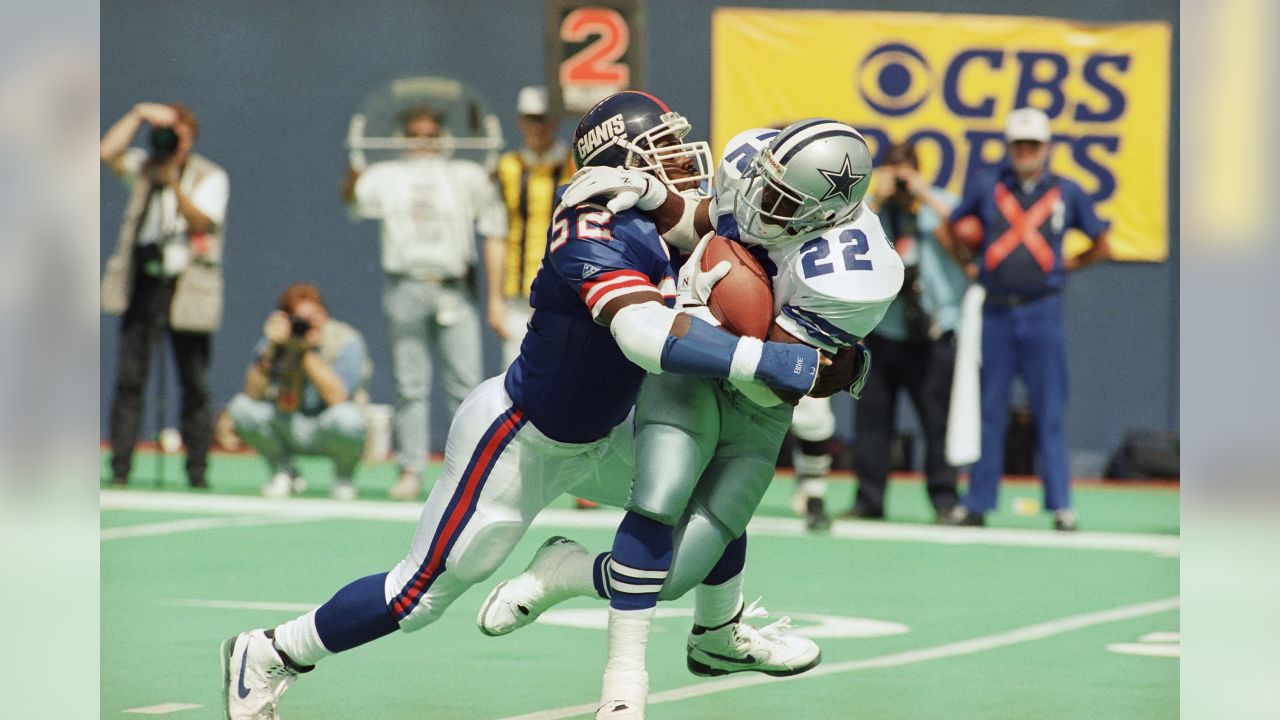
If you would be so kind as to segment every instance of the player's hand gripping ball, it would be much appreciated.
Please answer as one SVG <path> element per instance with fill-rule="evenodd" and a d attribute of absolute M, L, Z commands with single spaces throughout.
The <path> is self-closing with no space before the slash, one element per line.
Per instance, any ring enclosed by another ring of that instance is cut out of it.
<path fill-rule="evenodd" d="M 735 335 L 766 339 L 773 319 L 773 301 L 771 281 L 759 263 L 742 244 L 716 235 L 708 241 L 700 259 L 700 269 L 706 273 L 723 261 L 730 264 L 729 272 L 713 286 L 707 301 L 708 308 L 724 329 Z"/>

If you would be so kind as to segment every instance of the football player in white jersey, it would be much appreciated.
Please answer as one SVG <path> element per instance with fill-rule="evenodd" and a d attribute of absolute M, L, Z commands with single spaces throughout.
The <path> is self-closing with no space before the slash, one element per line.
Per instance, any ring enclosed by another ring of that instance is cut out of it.
<path fill-rule="evenodd" d="M 810 669 L 820 662 L 820 650 L 808 640 L 771 641 L 771 627 L 757 631 L 739 620 L 760 611 L 744 606 L 741 594 L 747 523 L 772 479 L 775 459 L 799 396 L 777 393 L 755 382 L 724 382 L 653 374 L 644 381 L 636 410 L 635 473 L 628 507 L 608 560 L 609 648 L 597 718 L 642 719 L 648 690 L 643 651 L 658 598 L 676 597 L 696 585 L 695 625 L 688 642 L 688 667 L 698 675 L 718 675 L 746 670 L 786 676 Z M 779 130 L 759 129 L 741 133 L 728 144 L 717 174 L 715 197 L 692 203 L 638 174 L 612 168 L 582 170 L 564 196 L 568 203 L 608 194 L 614 211 L 633 206 L 650 213 L 667 241 L 692 252 L 681 273 L 682 302 L 687 309 L 705 304 L 711 288 L 724 272 L 701 272 L 701 255 L 712 233 L 744 243 L 773 280 L 775 323 L 771 338 L 814 346 L 836 360 L 861 366 L 849 391 L 859 393 L 871 360 L 859 341 L 877 325 L 902 285 L 903 266 L 874 214 L 861 203 L 871 176 L 871 156 L 863 137 L 848 125 L 827 119 L 808 119 Z M 544 587 L 575 587 L 585 596 L 599 592 L 590 577 L 564 578 L 565 568 L 535 559 L 524 574 L 493 589 L 478 621 L 489 634 L 502 634 L 527 624 L 565 596 L 546 593 Z M 718 538 L 716 545 L 730 547 L 707 578 L 681 578 L 672 554 L 700 545 L 689 541 L 695 534 Z M 680 547 L 673 546 L 673 528 L 685 519 Z M 815 387 L 810 395 L 823 396 L 846 388 Z M 711 522 L 687 521 L 694 506 Z M 700 317 L 714 322 L 704 307 Z"/>

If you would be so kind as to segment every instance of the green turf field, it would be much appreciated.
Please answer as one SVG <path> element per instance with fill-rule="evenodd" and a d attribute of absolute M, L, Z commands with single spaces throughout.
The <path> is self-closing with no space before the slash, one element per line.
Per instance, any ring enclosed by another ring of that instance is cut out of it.
<path fill-rule="evenodd" d="M 829 535 L 807 535 L 786 508 L 791 482 L 779 478 L 762 506 L 751 534 L 747 590 L 776 616 L 787 614 L 823 646 L 824 661 L 816 670 L 784 682 L 752 674 L 702 680 L 683 667 L 691 597 L 664 607 L 650 642 L 651 718 L 957 719 L 1176 718 L 1178 713 L 1178 491 L 1076 486 L 1083 533 L 1047 532 L 1048 516 L 1020 516 L 1007 509 L 1016 497 L 1038 497 L 1037 487 L 1021 484 L 1007 488 L 989 529 L 932 527 L 920 482 L 894 482 L 889 499 L 892 523 L 838 522 Z M 268 501 L 254 496 L 266 472 L 251 456 L 216 456 L 210 469 L 213 493 L 183 492 L 176 458 L 163 488 L 154 488 L 151 457 L 141 456 L 130 488 L 103 491 L 101 565 L 103 717 L 133 717 L 130 710 L 174 718 L 221 718 L 218 642 L 241 629 L 277 624 L 325 600 L 351 579 L 390 568 L 406 550 L 418 507 L 381 501 L 393 471 L 377 465 L 361 476 L 362 502 L 327 501 L 323 482 L 314 485 L 304 500 Z M 413 635 L 398 634 L 329 660 L 297 682 L 281 703 L 285 718 L 543 719 L 591 716 L 604 658 L 603 604 L 582 600 L 566 604 L 525 630 L 503 638 L 486 638 L 474 626 L 474 616 L 491 583 L 467 592 L 441 621 Z M 567 498 L 545 514 L 491 581 L 518 573 L 541 541 L 553 534 L 568 534 L 594 550 L 608 547 L 618 516 L 613 510 L 575 511 Z M 848 507 L 850 483 L 833 485 L 831 507 Z"/>

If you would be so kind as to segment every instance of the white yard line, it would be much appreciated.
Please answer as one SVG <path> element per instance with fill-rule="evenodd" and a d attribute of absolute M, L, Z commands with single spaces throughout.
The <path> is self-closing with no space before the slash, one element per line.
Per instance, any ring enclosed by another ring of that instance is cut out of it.
<path fill-rule="evenodd" d="M 907 651 L 858 660 L 822 665 L 804 674 L 787 678 L 778 678 L 757 674 L 744 674 L 650 694 L 648 704 L 652 705 L 694 698 L 768 683 L 798 681 L 809 678 L 883 668 L 897 667 L 933 660 L 962 656 L 1033 641 L 1097 625 L 1136 618 L 1177 609 L 1181 600 L 1175 597 L 1166 599 L 1066 617 L 995 634 L 923 649 Z M 502 720 L 561 720 L 595 712 L 596 702 L 541 711 L 503 718 Z"/>
<path fill-rule="evenodd" d="M 294 603 L 259 601 L 204 600 L 199 599 L 173 599 L 165 602 L 173 605 L 189 607 L 223 609 L 233 609 L 263 611 L 301 612 L 307 612 L 317 607 L 322 603 Z"/>
<path fill-rule="evenodd" d="M 121 712 L 128 713 L 151 715 L 159 715 L 166 714 L 199 708 L 204 706 L 198 704 L 180 703 L 166 703 L 157 705 L 127 709 Z"/>
<path fill-rule="evenodd" d="M 1144 552 L 1176 558 L 1181 550 L 1179 536 L 1152 534 L 1096 532 L 1067 533 L 1050 530 L 977 528 L 872 522 L 836 521 L 830 532 L 830 537 L 845 540 L 856 540 L 1086 550 Z M 381 501 L 348 502 L 316 498 L 271 499 L 247 496 L 194 495 L 181 493 L 103 489 L 100 494 L 102 509 L 282 517 L 298 519 L 354 519 L 417 522 L 422 504 Z M 605 529 L 615 529 L 622 516 L 620 511 L 609 509 L 589 510 L 547 509 L 534 522 L 534 527 Z M 794 518 L 758 517 L 749 526 L 752 535 L 798 537 L 806 534 L 802 520 Z"/>
<path fill-rule="evenodd" d="M 317 518 L 299 518 L 284 516 L 229 516 L 187 519 L 107 528 L 101 530 L 100 541 L 104 542 L 126 538 L 166 535 L 184 532 L 231 527 L 257 526 L 294 523 L 311 521 Z"/>

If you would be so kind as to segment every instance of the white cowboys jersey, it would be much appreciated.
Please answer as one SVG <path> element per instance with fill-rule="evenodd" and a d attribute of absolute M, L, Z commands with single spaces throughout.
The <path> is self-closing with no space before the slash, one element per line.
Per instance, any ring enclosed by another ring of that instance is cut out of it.
<path fill-rule="evenodd" d="M 863 204 L 849 222 L 817 234 L 804 235 L 769 248 L 760 247 L 759 241 L 740 231 L 732 213 L 737 194 L 743 184 L 742 175 L 756 155 L 778 134 L 778 130 L 756 129 L 740 133 L 727 144 L 717 174 L 711 212 L 717 234 L 740 241 L 749 246 L 772 278 L 777 325 L 802 341 L 830 352 L 853 344 L 870 333 L 881 320 L 903 284 L 903 263 L 884 233 L 878 217 Z"/>

